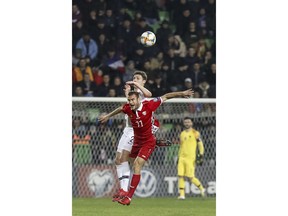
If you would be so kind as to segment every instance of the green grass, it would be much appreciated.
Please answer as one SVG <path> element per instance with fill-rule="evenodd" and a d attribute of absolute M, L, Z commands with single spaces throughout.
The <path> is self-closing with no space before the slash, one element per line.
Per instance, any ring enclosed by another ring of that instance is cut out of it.
<path fill-rule="evenodd" d="M 208 198 L 204 199 L 191 197 L 186 197 L 186 200 L 179 200 L 175 197 L 176 198 L 134 198 L 129 206 L 124 206 L 118 203 L 113 203 L 110 198 L 73 198 L 72 204 L 73 216 L 139 216 L 216 216 L 216 198 Z"/>

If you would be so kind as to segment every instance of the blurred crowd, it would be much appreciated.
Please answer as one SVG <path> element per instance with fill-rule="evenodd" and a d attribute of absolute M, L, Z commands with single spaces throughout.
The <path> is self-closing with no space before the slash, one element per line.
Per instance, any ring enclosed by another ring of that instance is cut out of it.
<path fill-rule="evenodd" d="M 144 70 L 148 76 L 146 87 L 152 92 L 153 96 L 160 96 L 164 93 L 192 88 L 196 92 L 194 97 L 203 98 L 216 98 L 216 0 L 72 0 L 72 55 L 72 64 L 73 96 L 108 97 L 124 97 L 123 88 L 126 81 L 131 80 L 135 70 Z M 144 47 L 140 42 L 140 35 L 146 31 L 153 31 L 158 39 L 153 47 Z"/>

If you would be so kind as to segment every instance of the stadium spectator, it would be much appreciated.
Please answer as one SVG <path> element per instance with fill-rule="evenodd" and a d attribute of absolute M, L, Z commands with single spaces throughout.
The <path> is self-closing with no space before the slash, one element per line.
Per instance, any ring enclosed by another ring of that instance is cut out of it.
<path fill-rule="evenodd" d="M 156 56 L 157 57 L 154 57 L 150 58 L 151 69 L 153 70 L 158 69 L 160 69 L 164 61 L 164 53 L 162 52 L 158 52 Z"/>
<path fill-rule="evenodd" d="M 192 79 L 190 78 L 185 78 L 184 83 L 183 91 L 185 89 L 193 89 Z M 195 91 L 193 96 L 194 98 L 195 96 Z"/>
<path fill-rule="evenodd" d="M 74 27 L 78 21 L 80 21 L 82 18 L 81 12 L 80 11 L 78 5 L 74 4 L 72 7 L 72 26 Z"/>
<path fill-rule="evenodd" d="M 98 18 L 96 26 L 94 30 L 92 32 L 90 29 L 91 35 L 91 37 L 96 39 L 100 37 L 99 36 L 100 34 L 104 34 L 106 38 L 112 39 L 112 36 L 110 27 L 106 26 L 105 19 L 103 18 Z"/>
<path fill-rule="evenodd" d="M 93 70 L 93 77 L 95 82 L 97 86 L 100 86 L 103 82 L 103 71 L 101 69 L 97 68 L 94 67 Z"/>
<path fill-rule="evenodd" d="M 75 87 L 74 96 L 79 97 L 83 97 L 84 95 L 83 94 L 83 90 L 81 86 L 77 86 Z"/>
<path fill-rule="evenodd" d="M 200 65 L 199 63 L 195 63 L 193 67 L 193 69 L 192 74 L 191 72 L 189 76 L 192 78 L 192 79 L 194 87 L 197 88 L 199 84 L 205 80 L 206 80 L 206 73 L 200 69 Z"/>
<path fill-rule="evenodd" d="M 116 23 L 117 25 L 115 15 L 114 16 L 112 8 L 107 8 L 105 14 L 105 18 L 104 18 L 106 26 L 109 27 L 112 32 L 112 35 L 116 34 L 115 33 L 114 31 L 116 27 Z"/>
<path fill-rule="evenodd" d="M 98 45 L 98 56 L 100 59 L 103 58 L 108 51 L 109 45 L 109 41 L 107 39 L 105 34 L 101 33 L 96 40 Z"/>
<path fill-rule="evenodd" d="M 141 35 L 143 32 L 148 31 L 152 31 L 153 33 L 153 31 L 152 27 L 149 26 L 144 18 L 140 18 L 139 23 L 139 24 L 135 26 L 135 35 Z"/>
<path fill-rule="evenodd" d="M 135 65 L 136 68 L 141 70 L 142 68 L 143 70 L 144 62 L 146 59 L 146 54 L 145 54 L 143 46 L 141 44 L 137 44 L 135 47 L 135 50 L 133 55 L 131 59 L 134 61 Z"/>
<path fill-rule="evenodd" d="M 103 58 L 103 63 L 102 61 L 103 66 L 109 68 L 110 76 L 112 79 L 116 76 L 120 76 L 122 78 L 124 71 L 125 73 L 125 68 L 124 64 L 122 60 L 116 52 L 115 47 L 110 46 L 107 51 L 107 55 Z"/>
<path fill-rule="evenodd" d="M 152 85 L 154 83 L 155 75 L 156 75 L 154 70 L 151 68 L 151 64 L 149 59 L 148 59 L 144 62 L 143 69 L 146 73 L 148 78 L 147 80 L 147 84 L 150 85 Z"/>
<path fill-rule="evenodd" d="M 181 89 L 181 87 L 183 84 L 183 80 L 188 77 L 189 77 L 189 69 L 188 71 L 189 66 L 187 62 L 186 62 L 184 57 L 179 57 L 177 60 L 176 71 L 175 69 L 175 74 L 177 74 L 177 81 L 175 83 L 178 85 L 178 89 Z"/>
<path fill-rule="evenodd" d="M 88 17 L 86 22 L 86 26 L 85 26 L 87 30 L 91 33 L 93 34 L 90 34 L 94 36 L 97 34 L 95 33 L 97 30 L 97 26 L 98 20 L 97 13 L 96 9 L 91 9 L 91 11 L 89 13 L 89 17 Z"/>
<path fill-rule="evenodd" d="M 212 55 L 212 52 L 210 51 L 206 51 L 206 53 L 204 59 L 204 65 L 203 65 L 205 69 L 205 70 L 209 70 L 212 64 L 215 63 L 215 59 Z"/>
<path fill-rule="evenodd" d="M 200 16 L 198 18 L 198 25 L 200 29 L 205 29 L 207 31 L 210 27 L 211 29 L 211 25 L 210 20 L 208 16 L 206 16 L 206 12 L 205 8 L 201 8 L 199 12 Z"/>
<path fill-rule="evenodd" d="M 201 59 L 205 58 L 204 57 L 205 52 L 206 54 L 207 46 L 205 40 L 202 38 L 200 39 L 199 39 L 196 50 L 197 56 Z"/>
<path fill-rule="evenodd" d="M 114 88 L 110 88 L 108 91 L 107 97 L 117 97 L 116 90 Z"/>
<path fill-rule="evenodd" d="M 194 64 L 196 63 L 200 63 L 201 61 L 201 59 L 196 55 L 196 51 L 193 47 L 189 47 L 187 53 L 186 58 L 185 56 L 185 60 L 188 64 L 189 68 L 188 70 L 190 71 L 193 70 Z"/>
<path fill-rule="evenodd" d="M 150 88 L 152 93 L 153 97 L 158 97 L 165 94 L 166 92 L 167 94 L 167 89 L 164 82 L 163 83 L 162 76 L 160 75 L 156 75 L 154 81 L 154 83 L 152 84 Z"/>
<path fill-rule="evenodd" d="M 122 25 L 124 20 L 130 20 L 133 18 L 128 14 L 127 10 L 128 12 L 127 8 L 123 7 L 125 6 L 120 6 L 119 10 L 116 13 L 116 23 L 118 23 L 118 25 Z"/>
<path fill-rule="evenodd" d="M 82 1 L 77 1 L 79 2 L 79 6 L 83 16 L 83 20 L 84 22 L 89 24 L 89 26 L 91 26 L 90 24 L 93 24 L 89 22 L 89 15 L 91 18 L 91 11 L 95 11 L 95 18 L 96 16 L 96 11 L 97 5 L 95 4 L 95 0 L 80 0 Z"/>
<path fill-rule="evenodd" d="M 84 80 L 79 82 L 75 85 L 80 86 L 82 87 L 84 96 L 87 96 L 91 97 L 95 96 L 97 91 L 97 87 L 95 83 L 96 82 L 91 81 L 90 79 L 90 75 L 86 73 L 84 76 Z"/>
<path fill-rule="evenodd" d="M 74 70 L 75 75 L 76 79 L 76 82 L 79 82 L 83 80 L 84 74 L 89 74 L 90 80 L 93 81 L 93 76 L 92 72 L 91 67 L 86 65 L 86 61 L 85 58 L 81 58 L 79 62 L 79 66 L 75 67 Z"/>
<path fill-rule="evenodd" d="M 157 43 L 159 43 L 159 47 L 165 47 L 166 43 L 167 40 L 168 42 L 168 37 L 169 35 L 173 35 L 172 31 L 169 25 L 169 22 L 166 20 L 165 20 L 161 23 L 161 27 L 157 30 L 156 34 L 157 36 Z"/>
<path fill-rule="evenodd" d="M 96 42 L 94 41 L 96 40 L 91 39 L 89 33 L 85 32 L 82 37 L 77 43 L 76 45 L 76 49 L 81 49 L 82 53 L 82 58 L 87 57 L 91 60 L 95 60 L 96 56 L 97 58 L 98 51 L 98 47 Z"/>
<path fill-rule="evenodd" d="M 103 75 L 103 81 L 102 85 L 100 85 L 98 89 L 98 93 L 97 96 L 104 97 L 106 97 L 108 94 L 109 90 L 111 86 L 110 85 L 110 76 L 108 74 L 104 74 L 106 75 Z"/>
<path fill-rule="evenodd" d="M 78 41 L 79 41 L 83 34 L 85 30 L 84 31 L 83 24 L 83 23 L 80 19 L 75 25 L 72 30 L 72 44 L 73 48 L 75 47 Z"/>
<path fill-rule="evenodd" d="M 139 25 L 140 23 L 140 21 L 143 17 L 143 15 L 141 11 L 136 11 L 134 17 L 133 22 L 135 25 Z"/>
<path fill-rule="evenodd" d="M 185 200 L 185 184 L 184 177 L 188 177 L 191 182 L 198 187 L 203 198 L 205 195 L 205 189 L 195 175 L 195 171 L 196 163 L 202 165 L 203 161 L 204 149 L 203 143 L 201 139 L 199 131 L 192 128 L 193 124 L 192 119 L 186 116 L 183 121 L 184 126 L 185 130 L 181 132 L 180 137 L 180 144 L 178 164 L 177 171 L 178 169 L 178 184 L 180 195 L 178 199 Z M 197 157 L 197 148 L 199 151 L 199 160 Z"/>
<path fill-rule="evenodd" d="M 180 14 L 180 16 L 175 20 L 176 30 L 175 34 L 182 36 L 185 34 L 187 27 L 188 29 L 189 24 L 192 19 L 191 13 L 189 8 L 185 8 Z"/>
<path fill-rule="evenodd" d="M 114 77 L 113 85 L 112 87 L 115 91 L 116 98 L 117 97 L 124 97 L 124 93 L 123 88 L 124 85 L 122 83 L 121 78 L 117 76 L 118 77 Z"/>
<path fill-rule="evenodd" d="M 208 81 L 211 86 L 216 86 L 216 65 L 214 62 L 212 65 L 211 63 L 210 69 L 207 75 L 207 77 Z"/>
<path fill-rule="evenodd" d="M 201 90 L 201 98 L 208 98 L 209 96 L 210 85 L 209 84 L 207 81 L 204 81 L 202 82 L 198 85 L 199 90 L 200 88 Z"/>
<path fill-rule="evenodd" d="M 186 45 L 187 46 L 191 47 L 192 46 L 196 47 L 197 45 L 197 43 L 199 39 L 199 33 L 196 28 L 196 23 L 194 21 L 190 21 L 189 23 L 189 27 L 187 31 L 185 33 L 183 37 L 183 39 Z"/>
<path fill-rule="evenodd" d="M 120 37 L 124 39 L 124 41 L 126 41 L 130 43 L 131 41 L 135 40 L 135 38 L 134 27 L 132 27 L 131 20 L 126 18 L 123 22 L 121 26 L 119 28 L 118 33 L 118 37 Z"/>
<path fill-rule="evenodd" d="M 145 1 L 139 1 L 138 6 L 140 7 L 137 7 L 143 11 L 143 16 L 148 24 L 151 25 L 153 25 L 159 21 L 159 17 L 156 2 L 155 4 L 155 0 L 149 0 Z"/>
<path fill-rule="evenodd" d="M 134 61 L 130 60 L 130 62 L 129 60 L 125 68 L 125 73 L 123 75 L 123 82 L 126 83 L 127 81 L 131 81 L 133 79 L 133 75 L 136 70 Z"/>
<path fill-rule="evenodd" d="M 76 49 L 74 53 L 73 51 L 74 54 L 72 56 L 72 63 L 73 67 L 76 67 L 79 63 L 81 59 L 81 50 L 80 49 Z"/>

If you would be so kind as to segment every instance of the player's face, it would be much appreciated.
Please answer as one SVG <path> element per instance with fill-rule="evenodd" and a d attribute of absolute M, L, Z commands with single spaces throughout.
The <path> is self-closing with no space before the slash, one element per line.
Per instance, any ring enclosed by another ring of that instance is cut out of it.
<path fill-rule="evenodd" d="M 187 129 L 192 128 L 193 124 L 191 120 L 189 119 L 185 119 L 183 123 L 186 130 Z"/>
<path fill-rule="evenodd" d="M 133 94 L 134 95 L 132 95 L 128 97 L 128 102 L 130 106 L 131 110 L 137 110 L 140 104 L 140 98 L 137 98 L 137 96 Z"/>
<path fill-rule="evenodd" d="M 147 80 L 144 80 L 142 76 L 138 74 L 137 74 L 133 76 L 133 81 L 136 82 L 141 85 L 144 86 L 144 85 L 146 81 Z"/>

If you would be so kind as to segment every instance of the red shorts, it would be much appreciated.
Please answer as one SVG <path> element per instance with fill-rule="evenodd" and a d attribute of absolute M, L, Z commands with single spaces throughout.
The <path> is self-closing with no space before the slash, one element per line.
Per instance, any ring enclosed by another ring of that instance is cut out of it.
<path fill-rule="evenodd" d="M 140 143 L 137 142 L 137 140 L 134 140 L 134 141 L 131 152 L 129 155 L 129 157 L 133 158 L 140 157 L 147 161 L 154 150 L 156 145 L 156 140 L 154 136 Z"/>

